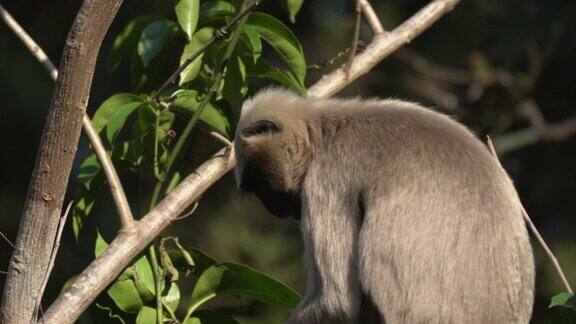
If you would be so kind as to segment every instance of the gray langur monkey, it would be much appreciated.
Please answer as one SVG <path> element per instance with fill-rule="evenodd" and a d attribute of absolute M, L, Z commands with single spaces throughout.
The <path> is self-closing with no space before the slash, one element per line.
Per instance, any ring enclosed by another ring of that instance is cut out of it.
<path fill-rule="evenodd" d="M 308 273 L 306 294 L 288 323 L 528 323 L 532 309 L 535 274 L 532 250 L 521 212 L 521 205 L 511 180 L 482 143 L 465 127 L 446 116 L 413 103 L 396 100 L 305 99 L 283 89 L 267 89 L 244 103 L 236 135 L 235 148 L 238 162 L 235 173 L 239 188 L 243 191 L 255 193 L 270 212 L 281 217 L 290 216 L 300 218 Z"/>

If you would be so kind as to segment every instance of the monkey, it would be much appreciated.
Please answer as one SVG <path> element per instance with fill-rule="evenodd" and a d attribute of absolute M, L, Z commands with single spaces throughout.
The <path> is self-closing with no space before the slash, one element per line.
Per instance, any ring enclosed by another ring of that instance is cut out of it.
<path fill-rule="evenodd" d="M 305 98 L 281 88 L 268 88 L 256 94 L 243 103 L 236 132 L 234 148 L 237 159 L 235 177 L 240 191 L 254 193 L 274 216 L 299 218 L 304 245 L 304 256 L 307 273 L 306 292 L 287 323 L 528 323 L 532 311 L 535 275 L 533 253 L 521 212 L 521 204 L 511 179 L 482 142 L 466 127 L 448 116 L 412 102 L 393 99 L 333 99 Z"/>

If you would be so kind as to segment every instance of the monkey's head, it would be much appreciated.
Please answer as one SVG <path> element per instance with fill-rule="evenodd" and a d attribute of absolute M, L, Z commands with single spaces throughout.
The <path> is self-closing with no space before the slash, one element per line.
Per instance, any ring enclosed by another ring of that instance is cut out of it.
<path fill-rule="evenodd" d="M 307 169 L 313 156 L 316 145 L 318 127 L 314 127 L 314 123 L 308 102 L 303 98 L 285 90 L 277 89 L 266 89 L 244 103 L 235 138 L 235 150 L 237 158 L 235 173 L 238 186 L 241 191 L 255 193 L 270 213 L 280 217 L 285 217 L 291 215 L 298 219 L 300 211 L 300 192 Z"/>

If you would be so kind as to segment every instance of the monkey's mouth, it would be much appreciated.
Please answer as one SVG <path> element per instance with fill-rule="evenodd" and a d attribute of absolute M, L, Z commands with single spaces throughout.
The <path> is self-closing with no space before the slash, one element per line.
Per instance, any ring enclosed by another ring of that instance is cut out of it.
<path fill-rule="evenodd" d="M 274 190 L 267 179 L 259 168 L 252 165 L 246 165 L 242 173 L 241 179 L 239 184 L 239 188 L 242 192 L 253 193 L 257 196 L 267 210 L 272 214 L 278 217 L 283 218 L 291 216 L 296 219 L 301 219 L 301 205 L 300 198 L 298 194 L 291 193 Z"/>

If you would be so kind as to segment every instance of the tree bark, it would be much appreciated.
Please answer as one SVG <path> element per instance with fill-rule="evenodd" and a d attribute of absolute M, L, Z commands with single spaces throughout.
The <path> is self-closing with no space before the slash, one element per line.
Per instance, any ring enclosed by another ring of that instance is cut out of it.
<path fill-rule="evenodd" d="M 60 74 L 57 80 L 51 105 L 45 124 L 40 145 L 30 183 L 14 251 L 11 258 L 0 311 L 0 323 L 29 323 L 36 320 L 32 318 L 37 297 L 49 264 L 66 189 L 82 125 L 82 120 L 88 100 L 95 65 L 101 43 L 120 5 L 123 0 L 85 0 L 69 32 L 60 65 Z"/>

